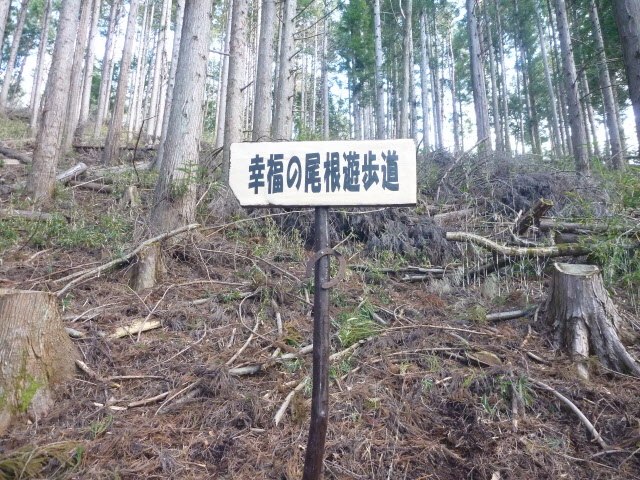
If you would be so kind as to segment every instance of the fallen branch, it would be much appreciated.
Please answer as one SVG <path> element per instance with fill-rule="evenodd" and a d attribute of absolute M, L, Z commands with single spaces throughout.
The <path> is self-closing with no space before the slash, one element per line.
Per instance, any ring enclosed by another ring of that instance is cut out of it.
<path fill-rule="evenodd" d="M 591 252 L 591 249 L 583 245 L 577 244 L 565 244 L 546 247 L 516 247 L 503 245 L 478 235 L 465 232 L 447 232 L 445 238 L 449 241 L 473 243 L 491 251 L 505 256 L 526 257 L 543 257 L 574 256 L 585 255 Z"/>
<path fill-rule="evenodd" d="M 303 389 L 306 385 L 310 377 L 306 377 L 300 381 L 296 387 L 289 393 L 280 407 L 276 413 L 274 417 L 274 422 L 276 426 L 280 423 L 291 401 L 295 394 Z"/>
<path fill-rule="evenodd" d="M 486 320 L 490 322 L 508 320 L 523 317 L 534 311 L 538 308 L 536 305 L 533 305 L 524 309 L 513 311 L 495 313 L 486 315 Z"/>
<path fill-rule="evenodd" d="M 539 388 L 550 392 L 561 401 L 575 413 L 583 424 L 602 448 L 607 451 L 608 446 L 593 425 L 571 400 L 570 400 L 553 388 L 548 385 L 536 380 L 531 379 L 533 384 Z"/>
<path fill-rule="evenodd" d="M 169 395 L 169 392 L 164 392 L 160 394 L 152 397 L 137 401 L 129 403 L 126 408 L 132 408 L 147 405 L 161 400 L 165 398 Z"/>
<path fill-rule="evenodd" d="M 100 183 L 90 182 L 86 182 L 72 181 L 68 183 L 73 187 L 78 188 L 85 189 L 95 191 L 101 193 L 112 193 L 114 190 L 113 186 Z"/>
<path fill-rule="evenodd" d="M 63 183 L 65 183 L 75 178 L 85 172 L 88 168 L 86 164 L 81 162 L 69 169 L 60 173 L 56 177 L 56 181 Z"/>
<path fill-rule="evenodd" d="M 23 219 L 29 221 L 41 221 L 48 222 L 54 219 L 53 215 L 46 213 L 38 211 L 9 210 L 2 210 L 0 213 L 0 219 L 14 219 L 18 218 Z"/>
<path fill-rule="evenodd" d="M 512 231 L 516 235 L 523 235 L 533 225 L 539 222 L 540 218 L 552 208 L 555 203 L 552 201 L 540 197 L 528 211 L 517 220 Z"/>
<path fill-rule="evenodd" d="M 76 359 L 75 362 L 76 366 L 88 376 L 92 379 L 98 382 L 103 383 L 107 385 L 112 388 L 116 388 L 120 386 L 116 383 L 104 378 L 92 369 L 84 362 L 80 360 Z"/>
<path fill-rule="evenodd" d="M 33 159 L 29 156 L 21 153 L 13 149 L 0 145 L 0 154 L 4 155 L 4 156 L 18 160 L 24 164 L 31 164 Z"/>
<path fill-rule="evenodd" d="M 441 226 L 441 227 L 451 221 L 458 221 L 467 218 L 471 217 L 473 213 L 473 209 L 463 209 L 450 212 L 438 214 L 432 217 L 432 218 L 436 225 Z"/>
<path fill-rule="evenodd" d="M 59 298 L 63 295 L 72 287 L 83 281 L 98 275 L 107 270 L 115 266 L 125 263 L 136 255 L 147 246 L 154 243 L 159 242 L 171 237 L 200 227 L 200 224 L 195 223 L 187 225 L 171 231 L 160 234 L 143 242 L 137 247 L 125 255 L 104 264 L 98 267 L 74 273 L 61 279 L 53 280 L 54 283 L 70 280 L 68 284 L 56 293 Z"/>

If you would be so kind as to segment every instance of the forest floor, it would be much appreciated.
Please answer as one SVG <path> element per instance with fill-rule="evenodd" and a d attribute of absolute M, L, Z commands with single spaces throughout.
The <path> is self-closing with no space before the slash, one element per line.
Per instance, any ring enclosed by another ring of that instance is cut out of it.
<path fill-rule="evenodd" d="M 288 360 L 272 361 L 274 351 L 296 353 L 312 342 L 312 284 L 304 279 L 309 250 L 310 215 L 289 214 L 295 228 L 279 212 L 257 211 L 246 217 L 222 220 L 205 203 L 200 204 L 198 221 L 206 226 L 166 246 L 162 281 L 153 289 L 136 293 L 128 287 L 130 262 L 73 287 L 61 299 L 64 325 L 85 335 L 74 340 L 84 361 L 98 377 L 78 371 L 75 379 L 58 388 L 58 402 L 46 418 L 19 421 L 0 441 L 0 478 L 133 479 L 300 479 L 302 473 L 310 408 L 311 354 L 292 355 Z M 546 262 L 521 261 L 486 278 L 464 283 L 459 276 L 404 282 L 402 269 L 410 265 L 460 268 L 480 264 L 487 253 L 465 246 L 451 245 L 434 266 L 428 242 L 407 254 L 372 248 L 336 230 L 334 239 L 350 265 L 345 279 L 331 291 L 332 353 L 338 353 L 331 366 L 330 407 L 324 477 L 330 479 L 567 479 L 640 479 L 640 381 L 609 371 L 592 362 L 590 381 L 579 380 L 570 358 L 554 348 L 542 306 L 547 294 Z M 112 194 L 59 186 L 51 222 L 0 221 L 0 288 L 60 290 L 67 283 L 59 279 L 128 252 L 144 239 L 140 226 L 152 196 L 153 175 L 143 172 L 139 180 L 131 173 L 116 177 Z M 435 230 L 432 214 L 466 206 L 473 209 L 473 218 L 455 218 L 445 229 L 499 233 L 512 221 L 486 206 L 502 200 L 496 182 L 482 202 L 451 187 L 444 202 L 425 195 L 416 209 L 388 209 L 381 230 L 414 221 Z M 574 413 L 540 382 L 567 397 L 590 419 L 609 447 L 603 451 Z M 118 206 L 123 185 L 134 182 L 139 184 L 143 206 L 131 209 Z M 160 328 L 112 339 L 108 333 L 138 321 L 160 321 Z M 0 166 L 1 183 L 14 183 L 27 178 L 24 165 Z M 97 167 L 99 154 L 85 150 L 65 160 L 64 168 L 80 161 Z M 614 297 L 625 316 L 637 319 L 637 311 L 624 290 Z M 521 318 L 490 322 L 486 314 L 527 308 Z M 28 207 L 19 195 L 0 196 L 2 210 Z M 230 368 L 263 365 L 254 375 L 234 375 Z M 274 418 L 288 397 L 290 401 L 278 425 Z M 505 181 L 514 192 L 518 181 L 511 172 Z M 638 345 L 627 348 L 637 356 Z"/>

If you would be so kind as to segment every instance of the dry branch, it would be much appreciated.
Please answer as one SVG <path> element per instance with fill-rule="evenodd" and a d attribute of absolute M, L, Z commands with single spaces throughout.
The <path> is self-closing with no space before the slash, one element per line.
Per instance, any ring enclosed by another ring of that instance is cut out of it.
<path fill-rule="evenodd" d="M 112 339 L 121 338 L 129 335 L 138 334 L 147 331 L 159 328 L 162 326 L 161 321 L 157 320 L 140 319 L 135 321 L 129 325 L 117 328 L 116 330 L 107 336 L 107 338 Z"/>
<path fill-rule="evenodd" d="M 111 268 L 126 262 L 138 254 L 145 247 L 153 243 L 160 242 L 175 235 L 189 231 L 200 227 L 199 223 L 187 225 L 171 231 L 160 234 L 145 241 L 125 255 L 104 264 L 98 267 L 74 273 L 61 279 L 54 280 L 54 283 L 70 280 L 71 281 L 55 294 L 59 297 L 64 295 L 70 288 L 83 281 L 98 275 Z"/>
<path fill-rule="evenodd" d="M 33 159 L 29 156 L 21 153 L 13 149 L 0 145 L 0 154 L 5 156 L 9 158 L 13 158 L 17 160 L 24 164 L 31 164 Z"/>
<path fill-rule="evenodd" d="M 60 173 L 56 177 L 56 181 L 63 183 L 65 183 L 77 177 L 85 172 L 88 168 L 86 164 L 81 162 L 71 168 Z"/>
<path fill-rule="evenodd" d="M 303 389 L 306 385 L 308 383 L 309 377 L 305 377 L 304 379 L 300 381 L 296 387 L 289 393 L 280 407 L 276 413 L 274 417 L 274 422 L 276 426 L 280 423 L 291 401 L 295 394 Z"/>
<path fill-rule="evenodd" d="M 80 188 L 95 191 L 101 193 L 111 193 L 115 190 L 111 185 L 107 185 L 100 183 L 90 182 L 86 182 L 72 181 L 68 183 L 75 188 Z"/>
<path fill-rule="evenodd" d="M 13 219 L 18 218 L 23 219 L 29 221 L 41 221 L 48 222 L 53 220 L 53 216 L 50 214 L 38 211 L 9 210 L 2 210 L 0 213 L 0 219 Z"/>
<path fill-rule="evenodd" d="M 591 251 L 587 246 L 576 244 L 565 244 L 546 247 L 516 247 L 503 245 L 478 235 L 465 232 L 447 232 L 445 238 L 450 241 L 463 242 L 469 242 L 478 245 L 491 251 L 505 256 L 528 257 L 549 257 L 586 255 Z"/>
<path fill-rule="evenodd" d="M 552 208 L 554 204 L 553 201 L 541 198 L 534 203 L 534 205 L 528 211 L 517 220 L 512 231 L 517 235 L 523 235 L 533 225 L 539 222 L 540 218 Z"/>

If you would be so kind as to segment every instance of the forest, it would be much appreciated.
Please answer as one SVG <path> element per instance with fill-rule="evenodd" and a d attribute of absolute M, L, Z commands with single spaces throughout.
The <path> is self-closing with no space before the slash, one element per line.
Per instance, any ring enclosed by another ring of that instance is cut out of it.
<path fill-rule="evenodd" d="M 0 0 L 0 479 L 437 479 L 441 480 L 640 479 L 640 1 L 629 0 Z M 288 170 L 298 165 L 297 180 L 330 202 L 335 190 L 372 190 L 365 201 L 350 203 L 244 203 L 231 189 L 239 151 L 265 151 L 251 160 L 251 189 L 293 183 Z M 339 141 L 354 152 L 283 161 L 269 148 L 300 148 Z M 393 170 L 407 151 L 415 158 L 415 176 Z M 391 145 L 399 150 L 381 152 L 371 145 Z"/>

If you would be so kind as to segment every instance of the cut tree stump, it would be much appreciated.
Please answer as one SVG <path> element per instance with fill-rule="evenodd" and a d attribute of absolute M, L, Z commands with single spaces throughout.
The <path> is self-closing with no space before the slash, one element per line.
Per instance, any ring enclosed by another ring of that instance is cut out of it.
<path fill-rule="evenodd" d="M 640 367 L 623 346 L 619 336 L 622 320 L 603 283 L 599 267 L 590 265 L 555 263 L 549 295 L 546 306 L 546 319 L 553 326 L 556 345 L 561 348 L 567 348 L 573 357 L 580 376 L 588 380 L 588 356 L 597 356 L 603 366 L 614 371 L 640 376 Z"/>
<path fill-rule="evenodd" d="M 161 263 L 161 251 L 159 243 L 155 243 L 147 246 L 138 253 L 136 262 L 133 266 L 129 284 L 134 291 L 139 291 L 154 287 L 161 272 L 159 271 Z"/>
<path fill-rule="evenodd" d="M 75 371 L 75 363 L 78 353 L 63 326 L 58 308 L 58 301 L 55 295 L 45 292 L 21 290 L 0 289 L 0 436 L 9 427 L 13 419 L 26 414 L 34 421 L 46 414 L 53 403 L 52 386 L 73 376 Z"/>
<path fill-rule="evenodd" d="M 539 198 L 528 211 L 517 220 L 512 231 L 517 235 L 524 235 L 531 226 L 538 223 L 541 217 L 547 213 L 554 205 L 553 201 L 542 198 Z"/>

